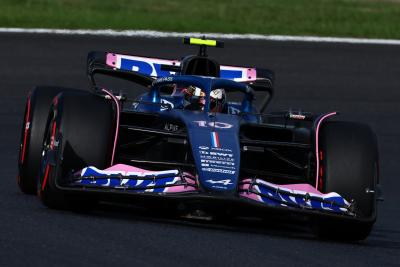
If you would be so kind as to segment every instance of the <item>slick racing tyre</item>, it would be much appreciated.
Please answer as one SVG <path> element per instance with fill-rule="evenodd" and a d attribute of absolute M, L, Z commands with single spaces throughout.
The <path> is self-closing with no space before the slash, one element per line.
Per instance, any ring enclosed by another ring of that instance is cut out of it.
<path fill-rule="evenodd" d="M 21 191 L 27 194 L 36 194 L 37 181 L 37 177 L 39 169 L 44 135 L 45 131 L 46 123 L 49 111 L 53 98 L 59 93 L 65 91 L 75 91 L 74 89 L 55 87 L 36 87 L 29 93 L 26 104 L 21 133 L 18 163 L 18 172 L 17 181 Z"/>
<path fill-rule="evenodd" d="M 72 175 L 83 168 L 89 166 L 94 166 L 98 168 L 103 169 L 110 166 L 112 150 L 115 132 L 115 107 L 111 101 L 101 96 L 82 91 L 83 92 L 65 92 L 58 95 L 54 100 L 49 115 L 43 154 L 40 172 L 38 194 L 44 204 L 51 208 L 63 209 L 64 208 L 70 209 L 83 208 L 89 206 L 93 199 L 87 197 L 84 199 L 78 196 L 65 193 L 60 187 L 67 185 Z"/>
<path fill-rule="evenodd" d="M 339 194 L 347 200 L 353 202 L 357 220 L 346 220 L 346 218 L 328 218 L 319 220 L 317 229 L 319 236 L 323 238 L 345 240 L 353 241 L 365 239 L 369 234 L 376 219 L 376 188 L 378 181 L 378 153 L 376 136 L 372 131 L 369 126 L 359 123 L 345 122 L 327 122 L 322 127 L 320 133 L 320 142 L 321 148 L 320 152 L 321 166 L 320 174 L 322 174 L 319 188 L 323 193 L 334 192 Z"/>

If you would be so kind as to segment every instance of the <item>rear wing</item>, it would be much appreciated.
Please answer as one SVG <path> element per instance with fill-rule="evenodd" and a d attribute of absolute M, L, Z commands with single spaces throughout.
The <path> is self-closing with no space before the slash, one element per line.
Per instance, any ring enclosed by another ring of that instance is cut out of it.
<path fill-rule="evenodd" d="M 101 72 L 131 73 L 137 78 L 142 77 L 146 77 L 149 84 L 155 79 L 176 74 L 176 71 L 170 70 L 166 70 L 165 66 L 172 66 L 178 69 L 180 66 L 180 60 L 172 60 L 119 54 L 104 52 L 91 52 L 88 56 L 88 75 L 92 76 L 93 74 Z M 220 67 L 220 78 L 232 80 L 239 82 L 255 82 L 259 80 L 267 79 L 273 82 L 274 76 L 272 71 L 264 69 L 245 67 L 222 65 Z"/>
<path fill-rule="evenodd" d="M 87 62 L 87 73 L 93 86 L 96 87 L 96 83 L 94 76 L 98 73 L 120 78 L 134 82 L 147 87 L 150 87 L 153 81 L 158 78 L 177 74 L 181 68 L 181 61 L 175 60 L 128 55 L 106 52 L 89 52 Z M 220 65 L 220 78 L 228 79 L 234 81 L 248 84 L 256 91 L 264 91 L 269 93 L 262 101 L 261 110 L 265 108 L 273 96 L 273 90 L 274 74 L 271 70 L 258 68 L 237 66 Z"/>

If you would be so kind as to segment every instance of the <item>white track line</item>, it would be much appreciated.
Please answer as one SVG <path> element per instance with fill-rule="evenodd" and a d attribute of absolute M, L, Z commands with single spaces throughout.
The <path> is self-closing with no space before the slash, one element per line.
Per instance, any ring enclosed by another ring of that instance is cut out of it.
<path fill-rule="evenodd" d="M 136 37 L 159 38 L 175 37 L 198 36 L 205 36 L 208 38 L 235 39 L 256 40 L 305 42 L 347 43 L 354 44 L 367 44 L 390 45 L 400 45 L 400 40 L 388 39 L 378 39 L 356 38 L 326 37 L 300 36 L 271 35 L 251 34 L 233 34 L 211 33 L 187 32 L 189 33 L 173 32 L 165 32 L 146 30 L 126 30 L 120 31 L 107 29 L 97 30 L 90 30 L 80 29 L 76 30 L 60 29 L 28 28 L 0 28 L 0 33 L 34 33 L 49 34 L 72 35 L 89 35 L 104 36 L 127 37 Z"/>

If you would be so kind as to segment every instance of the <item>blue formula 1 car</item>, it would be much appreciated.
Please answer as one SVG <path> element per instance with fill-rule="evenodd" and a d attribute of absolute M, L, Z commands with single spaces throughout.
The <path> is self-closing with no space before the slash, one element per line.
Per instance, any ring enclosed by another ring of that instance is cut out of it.
<path fill-rule="evenodd" d="M 184 57 L 180 60 L 170 60 L 92 51 L 88 56 L 88 74 L 93 90 L 89 91 L 56 87 L 37 87 L 28 96 L 21 137 L 18 183 L 24 193 L 37 193 L 46 206 L 54 208 L 89 207 L 99 200 L 126 201 L 134 203 L 147 203 L 177 212 L 182 215 L 210 217 L 223 214 L 265 217 L 272 213 L 295 213 L 308 215 L 316 222 L 319 236 L 352 240 L 367 238 L 376 219 L 376 201 L 378 197 L 378 157 L 376 136 L 368 126 L 358 123 L 328 120 L 337 116 L 336 112 L 316 114 L 301 112 L 265 112 L 273 93 L 273 71 L 264 69 L 221 65 L 206 55 L 207 46 L 223 47 L 223 42 L 185 37 L 184 43 L 200 46 L 199 54 Z M 97 74 L 112 76 L 133 82 L 132 92 L 144 87 L 145 92 L 135 98 L 128 97 L 119 91 L 106 89 L 97 84 Z"/>

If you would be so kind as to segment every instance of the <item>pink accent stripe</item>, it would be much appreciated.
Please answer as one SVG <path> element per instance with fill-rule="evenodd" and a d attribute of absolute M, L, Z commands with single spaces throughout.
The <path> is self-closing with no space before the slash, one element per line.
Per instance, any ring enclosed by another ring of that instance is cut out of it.
<path fill-rule="evenodd" d="M 319 169 L 320 165 L 319 152 L 319 130 L 322 122 L 328 118 L 337 114 L 337 112 L 332 112 L 323 116 L 318 122 L 316 129 L 316 168 L 316 181 L 315 188 L 318 189 L 319 177 Z"/>
<path fill-rule="evenodd" d="M 284 189 L 288 189 L 293 190 L 302 191 L 310 193 L 318 194 L 319 195 L 323 195 L 322 193 L 315 188 L 308 184 L 288 184 L 284 185 L 280 185 L 278 186 Z"/>
<path fill-rule="evenodd" d="M 247 193 L 249 192 L 243 192 L 239 193 L 240 196 L 250 199 L 254 200 L 258 202 L 262 202 L 262 200 L 260 196 L 251 192 Z"/>
<path fill-rule="evenodd" d="M 116 54 L 111 53 L 107 53 L 106 58 L 106 63 L 107 65 L 112 67 L 115 68 L 116 68 L 116 61 L 117 59 Z"/>
<path fill-rule="evenodd" d="M 197 190 L 194 186 L 186 185 L 180 185 L 178 186 L 166 187 L 164 191 L 164 193 L 175 193 L 182 192 L 197 191 Z"/>
<path fill-rule="evenodd" d="M 127 173 L 128 172 L 151 172 L 151 170 L 148 170 L 135 167 L 130 165 L 122 164 L 117 164 L 103 170 L 106 171 L 119 171 Z M 196 184 L 196 178 L 191 174 L 187 172 L 184 172 L 183 175 L 184 175 L 186 180 L 190 183 Z M 80 170 L 79 172 L 76 173 L 80 173 Z"/>
<path fill-rule="evenodd" d="M 244 183 L 246 181 L 250 183 L 247 183 L 239 185 L 239 188 L 243 190 L 249 190 L 250 188 L 250 186 L 251 180 L 243 180 Z"/>
<path fill-rule="evenodd" d="M 256 69 L 254 68 L 249 68 L 247 72 L 247 79 L 251 81 L 256 80 L 257 76 Z"/>
<path fill-rule="evenodd" d="M 116 147 L 118 136 L 119 129 L 120 113 L 120 107 L 118 99 L 110 92 L 105 89 L 102 89 L 102 91 L 109 95 L 114 101 L 116 103 L 117 111 L 117 115 L 116 130 L 114 140 L 114 142 L 112 154 L 110 166 L 112 166 L 114 162 L 114 159 Z"/>
<path fill-rule="evenodd" d="M 107 171 L 115 171 L 132 172 L 144 172 L 149 170 L 147 170 L 135 167 L 129 165 L 121 164 L 117 164 L 115 165 L 110 167 L 104 170 Z"/>

